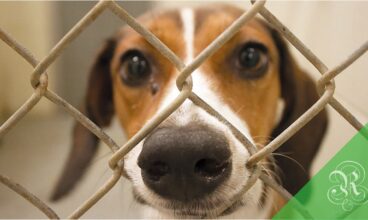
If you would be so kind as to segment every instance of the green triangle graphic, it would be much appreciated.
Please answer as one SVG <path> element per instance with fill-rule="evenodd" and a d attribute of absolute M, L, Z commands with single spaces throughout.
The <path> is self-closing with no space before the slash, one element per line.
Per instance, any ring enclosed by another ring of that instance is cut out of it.
<path fill-rule="evenodd" d="M 363 128 L 318 172 L 275 216 L 272 218 L 276 220 L 283 219 L 368 219 L 368 128 L 368 124 Z"/>

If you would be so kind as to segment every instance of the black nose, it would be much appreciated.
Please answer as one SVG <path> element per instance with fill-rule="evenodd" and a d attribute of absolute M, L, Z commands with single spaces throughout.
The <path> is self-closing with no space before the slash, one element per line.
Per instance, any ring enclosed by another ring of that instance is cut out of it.
<path fill-rule="evenodd" d="M 205 126 L 192 126 L 182 127 L 167 127 L 158 129 L 145 140 L 142 151 L 138 159 L 138 164 L 142 171 L 142 177 L 145 185 L 164 198 L 186 202 L 203 197 L 213 191 L 228 178 L 231 171 L 231 154 L 227 140 L 224 135 Z"/>

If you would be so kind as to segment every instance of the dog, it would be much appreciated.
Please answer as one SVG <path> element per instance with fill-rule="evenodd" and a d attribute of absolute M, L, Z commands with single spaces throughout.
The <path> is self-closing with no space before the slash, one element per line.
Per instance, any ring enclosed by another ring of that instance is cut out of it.
<path fill-rule="evenodd" d="M 187 99 L 182 105 L 124 157 L 124 172 L 133 185 L 133 193 L 138 202 L 146 205 L 147 217 L 184 218 L 222 217 L 227 218 L 270 218 L 286 202 L 268 186 L 258 179 L 252 187 L 235 202 L 229 202 L 249 180 L 251 170 L 245 165 L 251 154 L 223 123 Z M 260 149 L 284 130 L 319 99 L 314 82 L 297 64 L 291 54 L 285 41 L 276 30 L 260 18 L 253 18 L 230 40 L 193 72 L 193 91 L 220 113 Z M 128 138 L 132 137 L 144 124 L 172 101 L 179 93 L 175 81 L 179 73 L 172 63 L 130 27 L 125 26 L 106 42 L 96 59 L 91 69 L 83 112 L 100 127 L 107 127 L 115 114 Z M 191 61 L 245 11 L 234 6 L 224 5 L 206 7 L 175 9 L 149 13 L 139 18 L 141 23 L 187 64 Z M 290 193 L 295 194 L 310 178 L 309 171 L 327 127 L 327 115 L 323 110 L 296 134 L 279 148 L 274 155 L 264 160 L 262 166 L 265 172 L 271 173 Z M 66 166 L 52 196 L 53 201 L 59 199 L 71 190 L 84 173 L 96 151 L 99 141 L 91 132 L 77 122 L 74 128 L 72 149 Z M 225 211 L 219 210 L 225 204 Z"/>

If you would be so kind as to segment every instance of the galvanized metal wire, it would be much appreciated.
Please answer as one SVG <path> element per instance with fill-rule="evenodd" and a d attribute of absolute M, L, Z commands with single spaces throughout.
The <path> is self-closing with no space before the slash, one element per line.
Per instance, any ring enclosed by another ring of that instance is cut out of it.
<path fill-rule="evenodd" d="M 34 206 L 44 213 L 48 218 L 53 219 L 57 219 L 59 218 L 57 214 L 48 206 L 42 201 L 37 197 L 31 193 L 29 191 L 19 184 L 15 182 L 6 176 L 0 175 L 0 182 L 9 188 L 16 192 L 21 196 L 28 201 Z"/>
<path fill-rule="evenodd" d="M 63 109 L 93 133 L 109 147 L 113 154 L 108 162 L 112 172 L 111 178 L 97 191 L 67 217 L 73 219 L 79 218 L 90 209 L 107 193 L 111 190 L 122 176 L 123 157 L 128 153 L 154 129 L 174 112 L 184 101 L 188 99 L 201 108 L 221 121 L 227 126 L 250 153 L 250 158 L 246 164 L 252 170 L 252 174 L 247 184 L 241 188 L 232 201 L 219 208 L 219 214 L 228 207 L 251 188 L 258 178 L 279 193 L 287 202 L 292 196 L 271 177 L 262 172 L 259 163 L 277 149 L 328 105 L 330 105 L 357 130 L 363 127 L 362 123 L 334 97 L 335 85 L 333 79 L 343 71 L 368 50 L 368 40 L 345 60 L 335 67 L 330 69 L 265 7 L 266 0 L 252 1 L 252 7 L 243 14 L 222 33 L 189 64 L 185 65 L 183 61 L 153 34 L 143 26 L 123 8 L 113 0 L 100 0 L 54 47 L 46 57 L 39 61 L 25 48 L 6 32 L 0 28 L 0 39 L 8 45 L 29 63 L 34 69 L 31 75 L 31 86 L 35 89 L 27 101 L 0 126 L 0 138 L 9 131 L 44 97 Z M 46 72 L 49 66 L 54 62 L 70 43 L 74 40 L 106 10 L 109 10 L 140 34 L 154 47 L 173 64 L 180 73 L 176 81 L 180 94 L 167 106 L 146 123 L 142 128 L 121 147 L 99 127 L 79 111 L 62 98 L 48 88 L 48 76 Z M 322 75 L 317 82 L 317 86 L 320 93 L 320 99 L 277 137 L 263 148 L 259 149 L 225 118 L 205 101 L 206 97 L 199 97 L 192 90 L 192 80 L 191 75 L 207 58 L 213 54 L 233 36 L 237 33 L 242 26 L 257 14 L 261 15 L 274 27 L 296 48 L 311 62 Z M 0 175 L 0 182 L 5 185 L 24 198 L 41 211 L 50 219 L 58 219 L 58 215 L 42 201 L 20 185 L 8 178 Z M 308 218 L 313 218 L 298 202 L 295 207 L 300 214 Z"/>

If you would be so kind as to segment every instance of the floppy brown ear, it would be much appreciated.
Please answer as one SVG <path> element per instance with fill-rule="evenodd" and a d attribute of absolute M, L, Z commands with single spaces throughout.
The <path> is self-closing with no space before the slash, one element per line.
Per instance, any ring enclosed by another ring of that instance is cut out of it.
<path fill-rule="evenodd" d="M 320 145 L 327 128 L 327 114 L 325 109 L 301 129 L 275 152 L 285 154 L 293 159 L 280 156 L 276 156 L 276 162 L 282 172 L 281 177 L 282 184 L 288 191 L 294 195 L 305 185 L 310 178 L 310 171 L 311 165 Z M 282 97 L 285 103 L 285 107 L 281 121 L 273 131 L 272 137 L 276 137 L 289 126 L 315 103 L 319 98 L 315 84 L 309 76 L 299 68 L 289 51 L 285 41 L 275 30 L 272 30 L 272 36 L 278 48 L 280 60 L 280 79 L 282 90 Z"/>
<path fill-rule="evenodd" d="M 109 125 L 114 112 L 112 93 L 112 84 L 110 76 L 110 62 L 113 56 L 115 45 L 115 40 L 108 40 L 98 55 L 94 63 L 90 72 L 88 86 L 85 101 L 82 107 L 82 113 L 83 113 L 98 126 L 103 127 Z M 72 148 L 69 154 L 68 160 L 65 166 L 51 197 L 51 201 L 55 201 L 66 195 L 76 184 L 81 177 L 82 177 L 96 152 L 99 143 L 99 139 L 79 122 L 75 122 L 73 133 Z"/>

